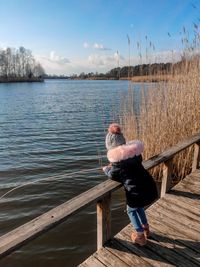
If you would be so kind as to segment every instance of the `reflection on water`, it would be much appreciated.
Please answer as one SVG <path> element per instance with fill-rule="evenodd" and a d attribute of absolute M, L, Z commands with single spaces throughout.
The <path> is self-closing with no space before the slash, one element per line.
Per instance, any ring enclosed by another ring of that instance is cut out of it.
<path fill-rule="evenodd" d="M 0 196 L 16 186 L 20 186 L 24 183 L 31 184 L 12 192 L 0 200 L 0 231 L 1 235 L 86 190 L 106 179 L 101 170 L 95 170 L 85 173 L 73 173 L 81 170 L 99 168 L 102 160 L 106 163 L 104 143 L 105 130 L 115 115 L 117 117 L 121 99 L 127 94 L 128 85 L 127 81 L 74 81 L 55 80 L 42 83 L 0 84 Z M 96 249 L 96 226 L 95 205 L 78 214 L 69 218 L 66 222 L 23 247 L 2 260 L 0 266 L 9 267 L 36 267 L 47 267 L 75 266 Z M 126 224 L 127 218 L 124 212 L 124 201 L 123 190 L 114 193 L 113 210 L 113 231 L 116 231 Z M 45 179 L 40 182 L 30 183 L 41 179 Z"/>

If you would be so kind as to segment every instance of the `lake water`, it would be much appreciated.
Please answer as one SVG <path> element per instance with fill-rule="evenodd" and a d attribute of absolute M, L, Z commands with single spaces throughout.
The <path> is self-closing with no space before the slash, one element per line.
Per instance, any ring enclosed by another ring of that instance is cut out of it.
<path fill-rule="evenodd" d="M 73 173 L 79 171 L 101 167 L 101 163 L 107 164 L 104 143 L 107 128 L 110 122 L 118 117 L 121 100 L 127 95 L 128 87 L 128 81 L 81 81 L 59 80 L 49 80 L 42 83 L 24 83 L 0 84 L 0 196 L 18 185 L 18 189 L 0 199 L 0 234 L 2 235 L 69 199 L 107 179 L 101 170 L 92 170 L 85 173 Z M 37 238 L 0 261 L 0 266 L 7 267 L 45 267 L 71 267 L 75 266 L 96 250 L 96 207 L 92 206 L 71 217 L 57 227 Z M 128 222 L 125 212 L 124 195 L 121 189 L 113 194 L 112 211 L 112 229 L 114 234 Z M 25 183 L 31 183 L 23 187 L 19 187 Z M 35 180 L 47 179 L 40 182 Z M 136 85 L 136 89 L 140 87 Z"/>

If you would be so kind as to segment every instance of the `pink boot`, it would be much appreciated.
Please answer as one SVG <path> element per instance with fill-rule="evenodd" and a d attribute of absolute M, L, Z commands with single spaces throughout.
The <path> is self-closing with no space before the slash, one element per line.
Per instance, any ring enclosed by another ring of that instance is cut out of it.
<path fill-rule="evenodd" d="M 142 226 L 144 230 L 144 233 L 147 239 L 148 238 L 150 237 L 150 234 L 149 225 L 147 224 L 143 225 Z"/>
<path fill-rule="evenodd" d="M 134 243 L 139 245 L 142 246 L 146 245 L 147 241 L 145 236 L 144 233 L 145 232 L 139 232 L 135 233 L 136 232 L 132 233 L 131 238 Z"/>

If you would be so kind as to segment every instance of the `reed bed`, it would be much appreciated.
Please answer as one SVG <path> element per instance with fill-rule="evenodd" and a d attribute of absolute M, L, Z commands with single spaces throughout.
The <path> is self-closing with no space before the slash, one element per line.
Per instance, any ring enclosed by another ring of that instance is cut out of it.
<path fill-rule="evenodd" d="M 156 75 L 149 75 L 135 76 L 131 78 L 131 81 L 134 82 L 155 82 L 170 81 L 174 79 L 174 76 L 169 74 L 158 74 Z"/>
<path fill-rule="evenodd" d="M 173 69 L 171 73 L 166 74 L 172 76 L 173 74 L 173 79 L 170 79 L 151 84 L 142 83 L 142 89 L 138 92 L 134 83 L 130 83 L 127 97 L 122 101 L 120 118 L 119 119 L 122 126 L 124 134 L 127 140 L 138 139 L 142 140 L 145 145 L 145 150 L 143 156 L 145 160 L 157 154 L 174 145 L 187 137 L 200 131 L 200 56 L 196 56 L 184 61 L 178 69 Z M 189 148 L 189 153 L 184 152 L 174 158 L 173 165 L 174 182 L 177 182 L 190 172 L 191 166 L 193 148 Z M 162 176 L 161 166 L 154 169 L 152 172 L 156 180 L 159 182 Z M 139 95 L 139 106 L 136 106 L 138 102 L 138 93 Z"/>

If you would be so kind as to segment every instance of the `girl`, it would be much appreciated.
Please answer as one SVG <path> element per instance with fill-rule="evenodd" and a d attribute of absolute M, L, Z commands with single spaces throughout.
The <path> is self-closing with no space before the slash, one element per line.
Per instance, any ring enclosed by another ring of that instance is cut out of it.
<path fill-rule="evenodd" d="M 125 144 L 125 140 L 118 124 L 111 124 L 109 127 L 107 136 L 106 137 L 106 146 L 108 150 L 107 157 L 110 162 L 108 166 L 103 167 L 103 170 L 108 177 L 112 179 L 122 183 L 124 187 L 126 196 L 127 208 L 127 212 L 131 222 L 137 233 L 132 233 L 131 237 L 134 243 L 138 244 L 142 246 L 146 244 L 146 240 L 149 236 L 149 227 L 144 208 L 145 206 L 149 205 L 158 197 L 156 185 L 152 177 L 147 170 L 143 167 L 142 162 L 142 158 L 141 153 L 143 152 L 144 146 L 142 142 L 138 140 L 131 141 Z"/>

